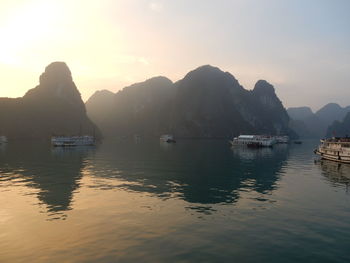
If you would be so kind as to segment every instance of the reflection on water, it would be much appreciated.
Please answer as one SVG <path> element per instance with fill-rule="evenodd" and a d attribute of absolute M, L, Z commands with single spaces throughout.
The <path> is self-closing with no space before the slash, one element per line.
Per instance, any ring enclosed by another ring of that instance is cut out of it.
<path fill-rule="evenodd" d="M 84 159 L 87 154 L 88 148 L 77 148 L 65 149 L 59 148 L 51 149 L 49 145 L 40 143 L 27 143 L 23 144 L 9 144 L 5 151 L 0 154 L 0 167 L 1 183 L 3 187 L 7 185 L 23 185 L 37 190 L 36 194 L 40 204 L 45 204 L 48 214 L 54 218 L 65 218 L 64 211 L 71 209 L 71 203 L 73 194 L 79 187 L 79 182 L 82 176 L 81 171 L 84 166 Z"/>
<path fill-rule="evenodd" d="M 6 148 L 6 144 L 1 144 L 0 142 L 0 152 L 4 152 Z"/>
<path fill-rule="evenodd" d="M 1 153 L 0 170 L 2 184 L 24 185 L 37 190 L 37 197 L 40 203 L 46 204 L 47 214 L 64 216 L 64 211 L 72 209 L 71 204 L 74 192 L 78 191 L 83 174 L 88 174 L 94 177 L 107 180 L 97 181 L 88 187 L 104 190 L 117 189 L 151 195 L 163 200 L 172 199 L 179 199 L 188 202 L 187 209 L 193 209 L 200 213 L 209 214 L 215 211 L 211 205 L 216 204 L 229 204 L 236 203 L 244 193 L 255 192 L 260 194 L 255 200 L 262 201 L 267 201 L 271 192 L 277 188 L 277 183 L 281 175 L 281 169 L 287 161 L 289 153 L 289 145 L 278 145 L 273 148 L 266 148 L 252 149 L 244 147 L 236 147 L 230 148 L 225 141 L 198 140 L 172 144 L 152 142 L 130 142 L 106 143 L 99 149 L 86 147 L 68 148 L 52 148 L 48 145 L 32 143 L 8 145 Z M 349 181 L 349 166 L 327 161 L 322 161 L 321 166 L 325 176 L 333 181 L 345 183 Z M 92 153 L 95 158 L 91 159 Z"/>
<path fill-rule="evenodd" d="M 98 177 L 109 178 L 117 178 L 125 183 L 113 186 L 113 182 L 109 185 L 104 181 L 100 188 L 113 187 L 122 188 L 129 191 L 148 193 L 162 199 L 177 198 L 197 205 L 198 211 L 210 211 L 210 207 L 203 209 L 202 204 L 234 203 L 240 198 L 240 191 L 255 191 L 262 194 L 266 194 L 276 188 L 276 182 L 279 177 L 279 171 L 288 156 L 288 147 L 276 147 L 276 149 L 253 149 L 239 148 L 231 150 L 226 141 L 211 141 L 201 140 L 199 141 L 187 141 L 175 144 L 154 143 L 132 144 L 119 144 L 112 147 L 105 147 L 105 151 L 93 165 L 89 167 L 89 173 Z"/>
<path fill-rule="evenodd" d="M 268 194 L 276 188 L 276 183 L 280 176 L 279 172 L 288 155 L 288 148 L 284 147 L 266 148 L 260 149 L 234 148 L 230 149 L 226 141 L 188 141 L 176 144 L 160 144 L 155 142 L 129 143 L 131 142 L 107 143 L 95 152 L 94 148 L 85 147 L 77 148 L 52 148 L 48 145 L 30 143 L 25 145 L 19 144 L 12 145 L 1 154 L 0 164 L 1 184 L 24 185 L 37 190 L 37 197 L 41 203 L 46 204 L 47 212 L 55 218 L 64 217 L 64 212 L 72 208 L 71 204 L 74 192 L 79 190 L 82 174 L 88 174 L 94 177 L 108 179 L 103 181 L 97 181 L 88 187 L 106 190 L 115 188 L 152 195 L 164 200 L 171 199 L 181 199 L 191 204 L 187 208 L 206 214 L 215 211 L 209 204 L 227 204 L 237 202 L 242 193 L 254 191 L 261 194 Z M 258 201 L 266 201 L 269 199 L 258 197 Z M 93 159 L 89 158 L 93 152 L 97 156 Z"/>
<path fill-rule="evenodd" d="M 319 164 L 322 170 L 324 176 L 331 182 L 335 184 L 341 184 L 346 185 L 347 190 L 350 183 L 350 166 L 349 164 L 345 164 L 332 161 L 325 160 L 321 160 Z"/>
<path fill-rule="evenodd" d="M 349 172 L 349 166 L 324 161 L 315 165 L 312 151 L 318 143 L 312 141 L 297 145 L 283 145 L 268 149 L 231 148 L 226 141 L 204 140 L 179 141 L 175 144 L 160 144 L 158 140 L 141 142 L 105 142 L 97 148 L 52 149 L 49 145 L 35 143 L 9 144 L 0 151 L 0 262 L 92 262 L 315 262 L 350 262 L 348 247 L 350 236 L 349 196 L 344 190 Z"/>

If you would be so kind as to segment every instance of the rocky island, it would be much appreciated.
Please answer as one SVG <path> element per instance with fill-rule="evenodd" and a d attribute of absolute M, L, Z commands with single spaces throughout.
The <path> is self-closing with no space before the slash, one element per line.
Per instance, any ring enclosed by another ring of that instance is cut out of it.
<path fill-rule="evenodd" d="M 84 103 L 76 86 L 73 81 L 71 73 L 67 65 L 63 62 L 54 62 L 46 67 L 45 72 L 41 74 L 39 81 L 39 85 L 29 91 L 21 98 L 0 98 L 0 131 L 10 139 L 47 139 L 54 135 L 76 135 L 80 133 L 85 134 L 94 134 L 98 137 L 102 136 L 98 128 L 87 116 Z"/>
<path fill-rule="evenodd" d="M 193 138 L 228 138 L 242 133 L 269 134 L 273 135 L 280 134 L 295 136 L 294 132 L 289 127 L 289 116 L 276 94 L 273 86 L 264 80 L 259 80 L 252 91 L 243 88 L 232 74 L 223 71 L 216 67 L 205 65 L 190 72 L 182 79 L 174 83 L 165 77 L 157 77 L 126 87 L 115 94 L 108 91 L 97 91 L 86 103 L 87 111 L 92 120 L 100 127 L 105 136 L 129 136 L 135 134 L 146 136 L 158 136 L 165 133 L 171 133 L 178 137 Z"/>

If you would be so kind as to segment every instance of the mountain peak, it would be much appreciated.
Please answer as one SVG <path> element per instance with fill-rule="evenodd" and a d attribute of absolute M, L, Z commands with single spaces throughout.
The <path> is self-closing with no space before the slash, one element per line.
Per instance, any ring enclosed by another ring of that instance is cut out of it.
<path fill-rule="evenodd" d="M 235 92 L 236 91 L 241 91 L 245 89 L 240 85 L 238 81 L 233 75 L 228 72 L 223 72 L 220 68 L 209 65 L 203 65 L 193 70 L 186 74 L 184 78 L 178 82 L 180 89 L 192 90 L 205 91 L 203 90 L 209 91 L 209 90 L 213 92 L 221 90 L 231 91 Z"/>
<path fill-rule="evenodd" d="M 208 65 L 204 65 L 200 66 L 193 70 L 188 73 L 187 74 L 185 77 L 190 76 L 196 75 L 203 76 L 207 75 L 208 77 L 212 77 L 216 75 L 227 75 L 235 79 L 234 76 L 227 72 L 222 71 L 220 68 L 207 64 Z"/>
<path fill-rule="evenodd" d="M 274 94 L 275 92 L 275 90 L 272 84 L 271 84 L 265 80 L 258 80 L 254 87 L 253 91 L 260 94 L 263 93 Z"/>
<path fill-rule="evenodd" d="M 101 136 L 97 128 L 86 115 L 86 109 L 79 92 L 72 79 L 71 73 L 67 65 L 63 62 L 55 62 L 48 65 L 40 76 L 39 85 L 27 92 L 23 98 L 19 98 L 5 103 L 0 102 L 0 119 L 1 127 L 5 130 L 5 134 L 12 138 L 49 138 L 54 134 L 76 135 L 80 131 L 84 134 L 92 134 L 96 129 L 96 136 Z M 7 114 L 1 114 L 3 112 Z"/>
<path fill-rule="evenodd" d="M 331 110 L 341 110 L 342 108 L 339 104 L 335 103 L 328 103 L 319 110 L 317 111 L 319 112 Z"/>
<path fill-rule="evenodd" d="M 141 82 L 146 84 L 149 85 L 153 85 L 151 84 L 160 85 L 169 85 L 173 84 L 171 80 L 166 77 L 162 76 L 158 76 L 145 80 L 147 81 Z"/>
<path fill-rule="evenodd" d="M 124 93 L 122 94 L 130 93 L 139 92 L 139 95 L 142 96 L 142 94 L 148 94 L 156 92 L 167 92 L 168 89 L 172 87 L 173 82 L 169 79 L 163 76 L 156 76 L 158 77 L 153 77 L 142 82 L 135 83 L 129 86 L 125 87 L 117 93 Z"/>
<path fill-rule="evenodd" d="M 339 104 L 335 103 L 329 103 L 316 112 L 316 116 L 320 118 L 322 120 L 327 123 L 331 123 L 335 120 L 337 120 L 339 121 L 343 119 L 347 113 L 349 109 L 347 108 L 342 108 Z"/>
<path fill-rule="evenodd" d="M 39 79 L 39 84 L 41 85 L 53 87 L 51 86 L 57 86 L 57 84 L 65 82 L 72 82 L 72 78 L 70 69 L 68 67 L 65 62 L 53 62 L 46 67 L 44 73 L 42 73 Z"/>
<path fill-rule="evenodd" d="M 86 102 L 86 104 L 88 104 L 97 100 L 97 101 L 104 100 L 109 100 L 114 98 L 115 95 L 116 94 L 108 90 L 104 89 L 104 90 L 95 91 L 93 95 L 91 95 L 89 99 Z"/>
<path fill-rule="evenodd" d="M 294 120 L 304 120 L 308 118 L 313 116 L 314 114 L 311 109 L 310 107 L 303 106 L 301 107 L 291 107 L 287 109 L 287 111 L 291 119 L 292 118 Z"/>
<path fill-rule="evenodd" d="M 41 75 L 39 79 L 39 85 L 33 89 L 30 90 L 25 94 L 24 98 L 35 98 L 33 99 L 42 98 L 58 98 L 72 103 L 83 104 L 80 94 L 76 86 L 73 81 L 70 69 L 68 67 L 65 62 L 53 62 L 46 67 L 44 72 Z"/>

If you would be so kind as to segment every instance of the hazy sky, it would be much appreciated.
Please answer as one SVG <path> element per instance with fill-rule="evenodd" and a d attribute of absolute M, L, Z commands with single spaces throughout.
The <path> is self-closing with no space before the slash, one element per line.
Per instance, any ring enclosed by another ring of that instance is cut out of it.
<path fill-rule="evenodd" d="M 39 76 L 51 61 L 65 61 L 71 69 L 74 79 L 85 101 L 95 90 L 106 89 L 114 91 L 136 82 L 142 81 L 153 76 L 164 75 L 175 81 L 181 78 L 189 71 L 203 64 L 210 64 L 232 73 L 246 89 L 252 89 L 257 79 L 265 79 L 274 85 L 277 93 L 286 107 L 307 105 L 317 109 L 329 102 L 336 102 L 343 106 L 350 104 L 350 1 L 346 0 L 198 0 L 89 0 L 0 0 L 0 86 L 0 97 L 22 97 L 27 90 L 37 85 Z"/>

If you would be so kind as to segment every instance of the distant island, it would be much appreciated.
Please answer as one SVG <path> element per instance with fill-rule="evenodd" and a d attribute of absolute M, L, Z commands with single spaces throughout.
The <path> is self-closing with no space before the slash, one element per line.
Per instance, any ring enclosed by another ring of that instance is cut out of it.
<path fill-rule="evenodd" d="M 0 98 L 0 134 L 6 135 L 10 139 L 47 139 L 54 135 L 60 135 L 95 134 L 97 138 L 102 136 L 97 126 L 87 117 L 84 103 L 77 88 L 72 79 L 71 73 L 67 65 L 63 62 L 54 62 L 47 66 L 44 73 L 40 75 L 39 85 L 29 91 L 21 98 Z"/>
<path fill-rule="evenodd" d="M 348 112 L 344 118 L 341 121 L 337 120 L 332 123 L 333 124 L 329 126 L 327 130 L 327 137 L 349 137 L 350 135 L 350 112 Z"/>
<path fill-rule="evenodd" d="M 259 80 L 252 91 L 243 88 L 232 74 L 206 64 L 190 72 L 182 79 L 174 83 L 165 77 L 157 77 L 126 87 L 115 94 L 105 90 L 96 92 L 86 103 L 88 115 L 101 129 L 105 136 L 128 136 L 136 134 L 147 137 L 158 136 L 165 133 L 171 133 L 178 137 L 189 138 L 227 138 L 245 133 L 253 134 L 289 135 L 296 138 L 296 134 L 289 126 L 290 119 L 286 110 L 275 93 L 274 87 L 265 80 Z"/>
<path fill-rule="evenodd" d="M 304 138 L 321 138 L 328 137 L 332 136 L 332 133 L 340 135 L 344 135 L 344 128 L 340 128 L 340 123 L 350 111 L 350 106 L 344 107 L 344 108 L 335 103 L 329 103 L 323 107 L 315 113 L 308 107 L 300 107 L 288 108 L 287 111 L 291 119 L 290 126 L 300 136 Z M 345 124 L 341 124 L 346 126 L 346 120 Z M 349 130 L 350 126 L 347 126 Z M 330 132 L 331 129 L 334 132 Z"/>
<path fill-rule="evenodd" d="M 233 75 L 218 68 L 208 65 L 201 66 L 191 71 L 180 80 L 174 83 L 166 77 L 161 76 L 152 78 L 142 82 L 131 85 L 115 93 L 106 90 L 96 91 L 84 104 L 67 65 L 63 62 L 53 62 L 45 68 L 45 72 L 39 77 L 39 85 L 29 91 L 21 98 L 0 98 L 0 135 L 5 135 L 10 139 L 47 139 L 54 135 L 76 135 L 83 134 L 94 135 L 98 138 L 107 137 L 131 137 L 135 135 L 146 137 L 158 137 L 162 134 L 172 134 L 180 138 L 230 138 L 242 134 L 288 135 L 292 138 L 318 138 L 335 135 L 341 136 L 350 135 L 350 106 L 343 108 L 334 103 L 329 103 L 315 113 L 308 107 L 298 107 L 285 109 L 271 84 L 264 80 L 257 81 L 253 90 L 245 90 Z"/>

